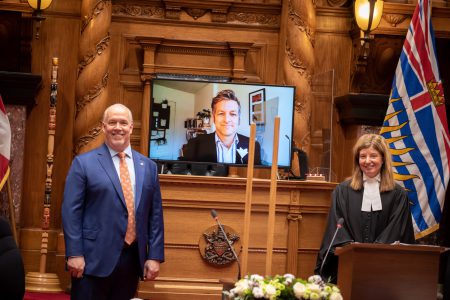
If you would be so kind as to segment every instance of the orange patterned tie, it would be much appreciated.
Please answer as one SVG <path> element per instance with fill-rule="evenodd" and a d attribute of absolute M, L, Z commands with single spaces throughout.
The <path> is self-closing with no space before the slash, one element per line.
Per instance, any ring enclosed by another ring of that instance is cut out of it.
<path fill-rule="evenodd" d="M 118 155 L 120 159 L 120 179 L 123 192 L 128 212 L 128 222 L 127 229 L 125 237 L 125 242 L 129 244 L 135 241 L 136 237 L 136 227 L 135 220 L 134 203 L 134 199 L 131 181 L 130 176 L 125 157 L 127 156 L 124 152 L 120 152 Z"/>

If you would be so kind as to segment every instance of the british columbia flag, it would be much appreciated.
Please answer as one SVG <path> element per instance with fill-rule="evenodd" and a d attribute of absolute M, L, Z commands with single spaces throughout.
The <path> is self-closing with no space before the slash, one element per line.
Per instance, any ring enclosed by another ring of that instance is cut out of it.
<path fill-rule="evenodd" d="M 430 0 L 419 0 L 411 21 L 396 70 L 386 115 L 381 133 L 388 141 L 393 160 L 394 176 L 398 183 L 406 188 L 411 202 L 411 209 L 416 238 L 422 237 L 437 230 L 441 219 L 447 185 L 449 178 L 449 160 L 450 154 L 449 135 L 446 116 L 444 95 L 436 58 L 434 33 L 430 16 Z"/>

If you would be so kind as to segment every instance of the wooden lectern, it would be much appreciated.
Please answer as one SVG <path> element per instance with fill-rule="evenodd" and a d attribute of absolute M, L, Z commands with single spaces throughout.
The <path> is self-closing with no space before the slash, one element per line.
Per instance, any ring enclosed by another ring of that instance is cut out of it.
<path fill-rule="evenodd" d="M 345 300 L 373 300 L 388 299 L 392 300 L 429 299 L 437 299 L 437 290 L 439 267 L 439 258 L 444 248 L 436 246 L 414 245 L 397 244 L 399 245 L 355 243 L 336 248 L 335 254 L 339 256 L 338 279 L 338 285 Z"/>

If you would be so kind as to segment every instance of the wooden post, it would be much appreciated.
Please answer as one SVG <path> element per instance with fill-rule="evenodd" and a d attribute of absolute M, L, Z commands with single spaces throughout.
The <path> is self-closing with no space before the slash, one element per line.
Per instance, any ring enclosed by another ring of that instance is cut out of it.
<path fill-rule="evenodd" d="M 41 243 L 41 252 L 39 268 L 39 272 L 28 272 L 26 276 L 26 290 L 31 291 L 59 292 L 63 290 L 60 287 L 59 279 L 56 274 L 50 273 L 46 273 L 46 262 L 48 251 L 48 242 L 50 225 L 52 178 L 52 172 L 54 160 L 54 143 L 56 128 L 56 114 L 57 92 L 58 85 L 57 81 L 58 69 L 58 58 L 54 57 L 52 60 L 51 88 L 49 114 L 48 129 L 48 141 L 47 145 L 48 149 L 47 158 L 47 165 L 45 185 L 44 203 L 41 227 L 42 228 Z"/>
<path fill-rule="evenodd" d="M 276 200 L 277 178 L 278 169 L 277 165 L 278 161 L 279 134 L 280 120 L 279 116 L 277 116 L 274 121 L 274 132 L 273 153 L 272 157 L 271 178 L 270 188 L 269 207 L 268 223 L 267 236 L 267 243 L 266 262 L 265 275 L 270 277 L 272 266 L 272 257 L 274 236 L 275 218 Z"/>
<path fill-rule="evenodd" d="M 255 144 L 256 130 L 256 126 L 253 122 L 250 126 L 249 154 L 248 159 L 247 172 L 246 193 L 245 198 L 244 221 L 244 225 L 242 245 L 241 272 L 243 276 L 247 275 L 248 271 L 248 257 L 249 239 L 250 223 L 251 213 L 252 191 L 253 178 L 254 162 Z"/>

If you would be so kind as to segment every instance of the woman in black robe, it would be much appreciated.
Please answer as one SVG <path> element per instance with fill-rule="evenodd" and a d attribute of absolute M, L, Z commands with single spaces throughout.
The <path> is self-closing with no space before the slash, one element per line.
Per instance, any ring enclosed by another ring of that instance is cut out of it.
<path fill-rule="evenodd" d="M 358 140 L 353 149 L 354 159 L 354 169 L 352 177 L 339 184 L 334 190 L 326 228 L 320 250 L 318 254 L 315 273 L 332 282 L 336 283 L 337 279 L 338 257 L 334 255 L 335 248 L 351 242 L 368 243 L 382 243 L 389 244 L 397 241 L 410 244 L 415 242 L 412 220 L 407 193 L 402 187 L 394 182 L 392 168 L 392 161 L 388 146 L 384 138 L 376 134 L 365 134 Z M 337 228 L 337 223 L 341 217 L 344 221 L 342 227 L 337 233 L 329 254 L 324 262 L 325 255 Z"/>

